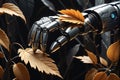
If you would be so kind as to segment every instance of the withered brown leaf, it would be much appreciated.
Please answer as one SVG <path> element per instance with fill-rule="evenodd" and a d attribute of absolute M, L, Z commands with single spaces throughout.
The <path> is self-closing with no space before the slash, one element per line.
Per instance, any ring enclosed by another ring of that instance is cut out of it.
<path fill-rule="evenodd" d="M 108 66 L 108 62 L 102 57 L 100 57 L 100 63 L 105 66 Z"/>
<path fill-rule="evenodd" d="M 80 59 L 80 61 L 82 61 L 84 63 L 89 64 L 93 64 L 93 62 L 90 58 L 89 56 L 75 56 L 76 59 Z"/>
<path fill-rule="evenodd" d="M 115 42 L 108 47 L 107 52 L 107 56 L 113 63 L 118 61 L 120 57 L 120 41 L 119 40 Z"/>
<path fill-rule="evenodd" d="M 91 60 L 92 60 L 93 64 L 97 64 L 97 58 L 95 54 L 93 52 L 89 51 L 87 49 L 84 51 L 86 51 Z"/>
<path fill-rule="evenodd" d="M 0 79 L 2 79 L 4 72 L 4 70 L 0 64 Z"/>
<path fill-rule="evenodd" d="M 71 9 L 68 9 L 64 10 L 60 10 L 59 12 L 64 15 L 60 15 L 59 19 L 62 21 L 69 22 L 70 23 L 79 24 L 83 25 L 84 23 L 84 17 L 80 11 L 78 10 Z"/>
<path fill-rule="evenodd" d="M 96 73 L 93 79 L 94 80 L 106 80 L 107 78 L 107 74 L 104 72 L 100 72 Z"/>
<path fill-rule="evenodd" d="M 13 70 L 14 74 L 16 77 L 16 79 L 21 80 L 30 80 L 30 76 L 28 71 L 25 65 L 24 64 L 19 62 L 19 63 L 13 65 Z"/>
<path fill-rule="evenodd" d="M 110 74 L 107 78 L 107 80 L 120 80 L 119 76 L 114 73 L 110 73 Z"/>
<path fill-rule="evenodd" d="M 93 68 L 91 69 L 87 72 L 85 76 L 85 80 L 93 80 L 93 78 L 98 71 L 97 69 Z"/>
<path fill-rule="evenodd" d="M 19 9 L 20 8 L 15 5 L 16 4 L 10 3 L 4 3 L 0 9 L 0 14 L 4 14 L 4 13 L 8 14 L 12 16 L 13 15 L 17 16 L 23 19 L 25 22 L 26 24 L 26 19 L 24 15 L 23 16 L 23 12 Z"/>
<path fill-rule="evenodd" d="M 37 67 L 38 71 L 45 72 L 46 74 L 50 74 L 55 75 L 62 78 L 62 76 L 61 76 L 57 67 L 55 63 L 54 65 L 54 60 L 50 58 L 48 54 L 44 53 L 38 49 L 37 49 L 35 53 L 32 48 L 26 48 L 25 50 L 21 49 L 18 50 L 18 53 L 20 53 L 19 56 L 21 57 L 21 61 L 22 59 L 27 65 L 29 61 L 30 65 L 30 66 L 34 68 L 35 70 Z"/>
<path fill-rule="evenodd" d="M 0 45 L 1 45 L 9 51 L 9 47 L 10 43 L 9 39 L 6 33 L 1 29 L 0 30 Z"/>

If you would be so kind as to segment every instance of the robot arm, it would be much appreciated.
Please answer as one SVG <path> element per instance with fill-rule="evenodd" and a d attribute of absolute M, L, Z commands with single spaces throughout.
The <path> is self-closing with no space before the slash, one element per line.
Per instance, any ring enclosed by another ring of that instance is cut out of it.
<path fill-rule="evenodd" d="M 54 52 L 60 48 L 61 46 L 65 45 L 68 41 L 72 40 L 77 36 L 80 34 L 85 33 L 83 32 L 94 31 L 102 32 L 100 31 L 106 32 L 104 31 L 109 31 L 118 27 L 120 23 L 120 1 L 115 1 L 117 2 L 114 2 L 106 4 L 99 5 L 85 10 L 81 13 L 84 15 L 85 19 L 85 20 L 84 24 L 82 28 L 76 27 L 72 28 L 68 27 L 69 28 L 64 31 L 65 35 L 64 34 L 56 39 L 56 41 L 52 43 L 51 47 L 50 48 L 50 52 Z M 40 44 L 41 44 L 41 50 L 45 51 L 48 33 L 50 31 L 54 29 L 55 30 L 60 28 L 59 26 L 64 24 L 64 23 L 55 18 L 54 17 L 52 21 L 51 19 L 45 22 L 43 19 L 44 23 L 42 24 L 38 24 L 37 22 L 37 26 L 36 28 L 34 24 L 33 23 L 33 28 L 31 28 L 30 35 L 33 38 L 29 38 L 32 43 L 33 44 L 33 48 L 37 49 Z M 38 22 L 42 21 L 41 18 Z M 40 36 L 37 36 L 37 32 L 38 34 Z M 37 47 L 36 48 L 36 43 L 37 43 Z M 41 26 L 44 25 L 44 27 Z M 91 24 L 92 26 L 92 27 L 90 26 Z M 35 34 L 34 32 L 35 30 Z M 38 29 L 39 28 L 41 29 Z"/>
<path fill-rule="evenodd" d="M 85 17 L 85 21 L 83 26 L 84 30 L 82 32 L 81 29 L 78 27 L 72 28 L 68 30 L 65 31 L 67 35 L 68 36 L 63 35 L 57 38 L 55 42 L 53 42 L 50 48 L 51 53 L 52 52 L 55 52 L 57 50 L 62 46 L 68 42 L 68 41 L 72 40 L 77 36 L 80 34 L 85 33 L 83 32 L 96 31 L 100 32 L 103 31 L 101 32 L 109 31 L 118 27 L 120 23 L 120 1 L 116 1 L 118 2 L 111 2 L 113 3 L 99 5 L 85 10 L 83 13 L 84 17 Z M 90 26 L 91 24 L 92 26 L 92 27 Z"/>
<path fill-rule="evenodd" d="M 50 16 L 48 17 L 44 17 L 37 21 L 33 24 L 31 30 L 29 32 L 28 38 L 29 42 L 29 46 L 33 46 L 31 47 L 35 50 L 39 48 L 43 51 L 46 51 L 47 41 L 48 37 L 48 33 L 55 30 L 59 28 L 59 26 L 63 23 L 61 22 L 57 19 L 57 16 Z"/>

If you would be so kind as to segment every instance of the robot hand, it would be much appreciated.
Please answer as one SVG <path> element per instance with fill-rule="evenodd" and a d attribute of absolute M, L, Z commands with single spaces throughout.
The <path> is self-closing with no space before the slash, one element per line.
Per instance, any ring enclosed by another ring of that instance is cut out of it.
<path fill-rule="evenodd" d="M 118 27 L 120 23 L 120 1 L 115 1 L 117 2 L 114 2 L 106 4 L 99 5 L 88 9 L 84 10 L 82 13 L 85 18 L 84 24 L 82 28 L 76 27 L 72 28 L 68 27 L 68 29 L 66 29 L 63 35 L 57 38 L 55 42 L 53 42 L 50 48 L 50 51 L 51 53 L 56 51 L 57 50 L 62 46 L 71 40 L 72 40 L 77 36 L 82 33 L 92 31 L 94 31 L 92 30 L 100 32 L 103 31 L 101 32 L 109 31 Z M 35 49 L 39 48 L 39 44 L 40 45 L 40 49 L 43 51 L 45 51 L 46 47 L 47 43 L 46 45 L 48 34 L 48 32 L 60 28 L 59 26 L 62 25 L 63 27 L 63 22 L 59 21 L 57 18 L 53 18 L 54 16 L 53 17 L 49 18 L 51 17 L 44 17 L 35 23 L 33 25 L 30 31 L 29 36 L 30 43 L 32 43 L 33 49 Z"/>
<path fill-rule="evenodd" d="M 59 28 L 59 26 L 63 23 L 61 22 L 57 19 L 57 16 L 50 16 L 48 17 L 44 17 L 37 21 L 33 24 L 28 36 L 29 44 L 29 46 L 33 46 L 31 47 L 35 50 L 34 51 L 39 48 L 43 51 L 46 51 L 47 41 L 48 37 L 48 33 L 55 30 Z"/>

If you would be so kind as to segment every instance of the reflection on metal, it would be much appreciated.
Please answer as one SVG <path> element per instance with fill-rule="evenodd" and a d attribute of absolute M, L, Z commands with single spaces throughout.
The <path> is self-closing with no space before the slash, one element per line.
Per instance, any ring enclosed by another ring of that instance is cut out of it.
<path fill-rule="evenodd" d="M 102 37 L 101 46 L 102 46 L 101 55 L 104 55 L 105 56 L 106 51 L 109 46 L 111 43 L 111 37 L 110 36 L 111 32 L 109 31 L 104 33 L 100 36 Z"/>

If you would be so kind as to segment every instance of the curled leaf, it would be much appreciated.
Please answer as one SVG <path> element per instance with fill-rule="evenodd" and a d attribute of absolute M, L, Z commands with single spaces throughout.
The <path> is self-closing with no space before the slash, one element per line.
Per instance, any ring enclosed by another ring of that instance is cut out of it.
<path fill-rule="evenodd" d="M 3 70 L 2 66 L 0 66 L 0 79 L 2 79 L 4 72 L 4 68 Z"/>
<path fill-rule="evenodd" d="M 97 69 L 93 68 L 91 69 L 87 72 L 85 76 L 85 80 L 93 80 L 93 78 L 98 71 Z"/>
<path fill-rule="evenodd" d="M 62 21 L 69 22 L 70 23 L 79 24 L 83 25 L 84 23 L 84 17 L 80 11 L 78 10 L 71 9 L 65 9 L 67 10 L 62 10 L 58 11 L 62 14 L 63 14 L 65 15 L 60 15 L 59 19 Z"/>
<path fill-rule="evenodd" d="M 28 71 L 26 67 L 26 65 L 25 67 L 23 63 L 18 63 L 13 65 L 13 70 L 14 74 L 16 77 L 16 79 L 14 80 L 18 79 L 19 80 L 30 80 L 30 76 Z"/>
<path fill-rule="evenodd" d="M 107 52 L 107 56 L 113 63 L 118 61 L 120 57 L 120 41 L 117 41 L 115 42 L 108 47 Z"/>
<path fill-rule="evenodd" d="M 0 14 L 2 14 L 6 13 L 6 14 L 18 16 L 24 20 L 26 24 L 26 19 L 22 12 L 19 8 L 20 7 L 18 7 L 12 3 L 4 3 L 0 9 Z"/>
<path fill-rule="evenodd" d="M 107 80 L 120 80 L 120 78 L 118 77 L 119 76 L 113 73 L 109 73 L 111 74 L 107 77 Z"/>
<path fill-rule="evenodd" d="M 93 64 L 97 64 L 97 58 L 95 54 L 94 53 L 87 50 L 85 50 L 90 58 L 92 60 Z"/>
<path fill-rule="evenodd" d="M 9 47 L 10 43 L 9 39 L 6 33 L 1 29 L 0 30 L 0 45 L 1 45 L 9 51 Z"/>
<path fill-rule="evenodd" d="M 94 80 L 106 80 L 107 76 L 108 75 L 104 72 L 100 72 L 96 73 L 93 79 Z"/>
<path fill-rule="evenodd" d="M 100 57 L 100 63 L 105 66 L 108 66 L 108 63 L 104 58 Z"/>
<path fill-rule="evenodd" d="M 21 49 L 18 50 L 18 53 L 20 53 L 19 56 L 21 57 L 21 61 L 22 60 L 27 64 L 29 61 L 31 68 L 32 66 L 35 70 L 37 67 L 38 71 L 45 72 L 46 74 L 50 74 L 55 75 L 62 78 L 62 77 L 59 72 L 57 67 L 54 63 L 54 62 L 55 61 L 50 58 L 48 57 L 50 56 L 44 53 L 38 49 L 37 49 L 35 53 L 32 48 L 26 48 L 25 50 Z"/>
<path fill-rule="evenodd" d="M 78 56 L 74 58 L 79 59 L 80 59 L 80 61 L 84 62 L 82 63 L 92 64 L 93 64 L 93 63 L 89 56 Z"/>

